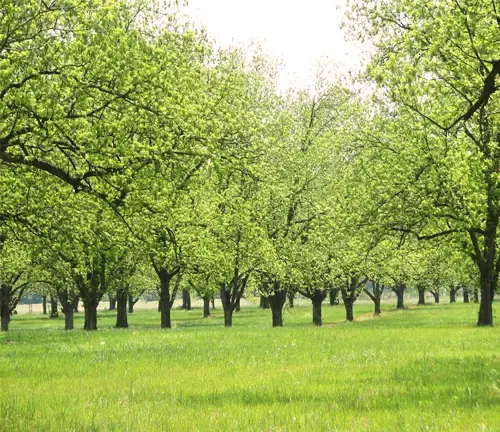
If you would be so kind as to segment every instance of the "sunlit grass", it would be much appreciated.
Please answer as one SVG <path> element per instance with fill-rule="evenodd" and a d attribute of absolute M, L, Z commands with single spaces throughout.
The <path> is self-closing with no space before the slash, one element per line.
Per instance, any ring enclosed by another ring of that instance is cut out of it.
<path fill-rule="evenodd" d="M 51 320 L 40 315 L 17 315 L 11 323 L 11 332 L 0 336 L 0 431 L 77 430 L 145 430 L 232 430 L 384 431 L 421 430 L 500 431 L 500 328 L 478 328 L 474 325 L 477 315 L 477 304 L 433 305 L 396 312 L 393 305 L 384 305 L 382 318 L 373 318 L 371 304 L 356 307 L 357 322 L 345 323 L 343 306 L 324 306 L 324 326 L 318 329 L 311 324 L 311 309 L 304 305 L 285 312 L 285 328 L 270 328 L 270 311 L 250 306 L 234 316 L 234 328 L 224 329 L 220 308 L 211 319 L 203 319 L 201 310 L 173 311 L 174 329 L 160 331 L 158 312 L 140 310 L 129 317 L 130 330 L 114 330 L 114 312 L 101 312 L 98 332 L 63 331 L 63 318 Z M 79 315 L 75 324 L 81 328 L 83 318 Z"/>

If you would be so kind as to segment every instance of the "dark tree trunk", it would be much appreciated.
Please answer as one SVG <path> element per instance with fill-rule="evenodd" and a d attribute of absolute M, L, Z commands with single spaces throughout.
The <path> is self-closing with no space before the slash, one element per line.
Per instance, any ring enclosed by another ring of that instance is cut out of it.
<path fill-rule="evenodd" d="M 450 303 L 455 303 L 456 301 L 456 295 L 457 289 L 455 288 L 450 288 L 450 293 L 449 291 L 450 299 Z"/>
<path fill-rule="evenodd" d="M 268 298 L 262 295 L 260 297 L 260 307 L 264 309 L 266 309 L 270 308 L 270 306 Z"/>
<path fill-rule="evenodd" d="M 116 296 L 109 295 L 109 310 L 115 310 L 116 308 L 116 300 L 117 300 Z"/>
<path fill-rule="evenodd" d="M 289 306 L 290 308 L 294 308 L 294 303 L 295 293 L 292 291 L 288 291 L 288 298 Z"/>
<path fill-rule="evenodd" d="M 326 297 L 326 292 L 315 292 L 311 297 L 312 304 L 313 308 L 313 324 L 319 326 L 323 325 L 322 324 L 322 303 Z"/>
<path fill-rule="evenodd" d="M 338 297 L 339 295 L 339 291 L 341 291 L 337 288 L 332 288 L 334 289 L 329 290 L 329 303 L 331 306 L 340 304 L 339 303 Z"/>
<path fill-rule="evenodd" d="M 73 301 L 72 304 L 74 314 L 79 312 L 78 305 L 79 307 L 79 301 L 80 299 L 78 295 L 74 295 Z"/>
<path fill-rule="evenodd" d="M 185 289 L 183 289 L 182 296 L 182 309 L 189 310 L 191 310 L 191 298 L 189 290 Z"/>
<path fill-rule="evenodd" d="M 159 299 L 158 304 L 157 311 L 160 312 L 161 312 L 161 302 Z"/>
<path fill-rule="evenodd" d="M 440 300 L 440 295 L 439 291 L 435 290 L 437 291 L 430 291 L 434 298 L 435 303 L 438 304 L 439 304 Z"/>
<path fill-rule="evenodd" d="M 418 301 L 418 305 L 425 305 L 425 288 L 418 288 L 418 293 L 419 297 Z"/>
<path fill-rule="evenodd" d="M 285 290 L 281 290 L 280 282 L 275 282 L 273 285 L 273 293 L 268 298 L 269 302 L 272 312 L 272 323 L 273 327 L 283 327 L 283 307 L 286 302 L 287 294 Z"/>
<path fill-rule="evenodd" d="M 159 272 L 160 280 L 160 302 L 161 324 L 161 328 L 171 328 L 171 309 L 172 303 L 170 296 L 170 284 L 172 276 L 168 272 L 165 268 L 162 267 Z"/>
<path fill-rule="evenodd" d="M 47 313 L 47 296 L 45 295 L 43 296 L 42 297 L 42 306 L 43 314 L 46 315 Z"/>
<path fill-rule="evenodd" d="M 220 295 L 222 304 L 224 311 L 224 323 L 225 327 L 232 327 L 232 322 L 233 310 L 231 306 L 231 298 L 230 291 L 226 290 L 225 286 L 222 286 L 220 291 Z"/>
<path fill-rule="evenodd" d="M 0 286 L 0 331 L 7 332 L 9 328 L 10 315 L 11 289 L 11 287 L 7 286 Z"/>
<path fill-rule="evenodd" d="M 402 282 L 398 282 L 393 289 L 393 292 L 396 294 L 397 298 L 397 309 L 404 309 L 404 293 L 406 289 L 406 285 Z"/>
<path fill-rule="evenodd" d="M 236 312 L 240 312 L 241 308 L 240 301 L 241 301 L 241 297 L 240 297 L 236 300 L 235 311 Z"/>
<path fill-rule="evenodd" d="M 73 306 L 74 298 L 75 296 L 73 292 L 69 293 L 65 290 L 59 290 L 58 293 L 59 300 L 61 304 L 61 309 L 65 317 L 65 330 L 74 330 L 74 311 Z"/>
<path fill-rule="evenodd" d="M 215 294 L 211 299 L 212 309 L 215 309 Z"/>
<path fill-rule="evenodd" d="M 344 304 L 346 312 L 346 320 L 348 321 L 352 321 L 354 320 L 353 307 L 354 302 L 353 302 L 351 297 L 349 296 L 345 296 L 343 299 Z"/>
<path fill-rule="evenodd" d="M 128 294 L 128 313 L 131 314 L 134 312 L 134 307 L 135 303 L 134 302 L 133 295 L 129 293 Z M 159 311 L 161 311 L 160 306 L 159 307 Z"/>
<path fill-rule="evenodd" d="M 57 297 L 53 295 L 51 295 L 50 300 L 50 305 L 51 309 L 50 313 L 49 318 L 58 318 L 59 314 L 58 313 L 58 306 Z"/>
<path fill-rule="evenodd" d="M 468 290 L 464 288 L 463 291 L 463 301 L 464 303 L 468 303 L 470 302 L 469 297 L 469 292 Z"/>
<path fill-rule="evenodd" d="M 95 295 L 91 293 L 89 293 L 86 298 L 83 299 L 83 303 L 85 311 L 84 324 L 84 330 L 97 330 L 97 309 L 99 301 Z"/>
<path fill-rule="evenodd" d="M 493 298 L 491 285 L 490 281 L 485 278 L 481 277 L 481 290 L 480 305 L 478 317 L 478 326 L 493 326 L 493 310 L 492 306 Z"/>
<path fill-rule="evenodd" d="M 479 303 L 479 290 L 476 288 L 473 293 L 473 299 L 474 303 Z"/>
<path fill-rule="evenodd" d="M 374 303 L 374 314 L 376 315 L 380 315 L 381 313 L 381 300 L 383 289 L 383 285 L 377 282 L 373 281 L 372 280 L 373 292 L 371 292 L 365 287 L 363 291 L 367 294 Z M 346 316 L 347 314 L 347 308 L 346 310 Z M 344 295 L 343 294 L 343 299 L 344 299 Z M 344 305 L 345 305 L 345 301 L 344 301 Z"/>
<path fill-rule="evenodd" d="M 128 293 L 126 289 L 119 289 L 116 294 L 117 310 L 116 328 L 128 328 L 127 304 L 128 297 Z"/>
<path fill-rule="evenodd" d="M 206 318 L 210 317 L 210 298 L 209 296 L 205 296 L 204 298 L 203 296 L 204 308 L 204 318 Z"/>

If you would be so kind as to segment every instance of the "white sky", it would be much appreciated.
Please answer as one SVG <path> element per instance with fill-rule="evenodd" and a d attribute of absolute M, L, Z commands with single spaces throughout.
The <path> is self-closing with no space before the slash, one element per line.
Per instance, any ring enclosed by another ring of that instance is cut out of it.
<path fill-rule="evenodd" d="M 361 50 L 347 43 L 344 39 L 344 34 L 340 27 L 344 12 L 345 0 L 309 0 L 305 2 L 297 0 L 189 0 L 188 12 L 196 22 L 204 25 L 221 46 L 238 45 L 258 40 L 273 57 L 283 60 L 285 68 L 279 80 L 283 87 L 296 86 L 304 87 L 309 82 L 318 60 L 326 57 L 340 67 L 347 69 L 360 63 Z"/>

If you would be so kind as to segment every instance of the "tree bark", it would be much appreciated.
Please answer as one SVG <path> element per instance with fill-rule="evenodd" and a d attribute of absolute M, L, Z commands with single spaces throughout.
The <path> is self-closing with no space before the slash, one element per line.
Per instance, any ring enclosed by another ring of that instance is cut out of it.
<path fill-rule="evenodd" d="M 59 300 L 61 304 L 61 309 L 64 315 L 65 319 L 65 330 L 74 330 L 74 313 L 73 304 L 75 296 L 73 292 L 68 293 L 68 290 L 59 290 L 58 293 Z"/>
<path fill-rule="evenodd" d="M 240 301 L 241 301 L 241 297 L 240 297 L 236 300 L 235 311 L 236 312 L 240 312 L 241 308 Z"/>
<path fill-rule="evenodd" d="M 418 288 L 418 292 L 419 296 L 418 303 L 416 304 L 421 305 L 425 305 L 425 288 Z"/>
<path fill-rule="evenodd" d="M 206 318 L 210 317 L 210 298 L 209 296 L 205 296 L 204 298 L 203 296 L 204 308 L 204 318 Z"/>
<path fill-rule="evenodd" d="M 9 331 L 10 313 L 11 291 L 11 287 L 3 285 L 0 288 L 0 331 L 5 332 Z"/>
<path fill-rule="evenodd" d="M 108 295 L 109 299 L 109 310 L 116 310 L 116 300 L 117 300 L 116 296 Z"/>
<path fill-rule="evenodd" d="M 322 303 L 326 297 L 326 292 L 315 292 L 311 297 L 312 304 L 313 308 L 313 324 L 319 326 L 323 325 L 322 324 Z"/>
<path fill-rule="evenodd" d="M 75 294 L 73 300 L 72 307 L 73 305 L 73 311 L 74 313 L 78 313 L 79 311 L 78 306 L 79 308 L 79 300 L 80 300 L 79 296 Z"/>
<path fill-rule="evenodd" d="M 406 285 L 405 284 L 401 282 L 397 282 L 392 290 L 394 291 L 397 296 L 397 309 L 404 309 L 404 293 L 406 289 Z"/>
<path fill-rule="evenodd" d="M 159 272 L 160 282 L 160 302 L 161 324 L 161 328 L 171 329 L 171 307 L 172 303 L 170 297 L 170 284 L 172 276 L 168 272 L 166 268 L 162 267 Z"/>
<path fill-rule="evenodd" d="M 292 290 L 288 291 L 288 296 L 289 308 L 294 308 L 294 302 L 295 294 Z"/>
<path fill-rule="evenodd" d="M 182 296 L 182 309 L 189 310 L 187 311 L 191 310 L 191 298 L 189 290 L 185 289 L 183 289 Z"/>
<path fill-rule="evenodd" d="M 340 290 L 337 288 L 331 288 L 333 289 L 329 290 L 329 303 L 331 306 L 336 305 L 340 304 L 339 303 L 338 297 L 339 293 Z"/>
<path fill-rule="evenodd" d="M 273 287 L 273 293 L 268 298 L 269 302 L 272 312 L 272 327 L 283 327 L 283 307 L 286 302 L 287 298 L 287 294 L 286 290 L 281 290 L 281 286 L 280 282 L 274 282 Z"/>
<path fill-rule="evenodd" d="M 117 316 L 115 328 L 128 328 L 127 304 L 128 297 L 128 293 L 127 289 L 123 288 L 118 290 L 116 295 L 117 309 Z"/>
<path fill-rule="evenodd" d="M 45 295 L 43 296 L 42 297 L 42 306 L 43 314 L 46 315 L 47 313 L 47 296 Z"/>
<path fill-rule="evenodd" d="M 222 286 L 220 291 L 220 295 L 222 304 L 224 311 L 224 323 L 225 327 L 232 327 L 232 320 L 233 310 L 231 306 L 231 298 L 230 291 L 226 290 L 225 286 Z"/>
<path fill-rule="evenodd" d="M 473 299 L 474 303 L 479 303 L 479 290 L 476 288 L 473 293 Z"/>
<path fill-rule="evenodd" d="M 440 295 L 439 291 L 435 290 L 437 291 L 430 291 L 434 298 L 435 303 L 438 304 L 439 304 L 440 300 Z"/>
<path fill-rule="evenodd" d="M 449 291 L 450 299 L 450 303 L 455 303 L 456 301 L 456 295 L 457 289 L 455 288 L 450 288 L 450 293 Z"/>
<path fill-rule="evenodd" d="M 49 318 L 58 318 L 59 314 L 58 313 L 58 306 L 57 297 L 53 295 L 51 295 L 50 300 L 50 305 L 51 309 L 50 313 Z"/>
<path fill-rule="evenodd" d="M 213 295 L 211 299 L 212 309 L 213 311 L 215 308 L 215 295 Z"/>
<path fill-rule="evenodd" d="M 99 301 L 94 293 L 89 293 L 86 298 L 83 299 L 83 303 L 85 312 L 84 323 L 84 330 L 88 330 L 90 331 L 97 330 L 97 309 Z"/>
<path fill-rule="evenodd" d="M 129 293 L 127 294 L 128 298 L 128 313 L 131 314 L 134 312 L 134 307 L 135 303 L 134 302 L 133 295 Z M 160 306 L 159 307 L 159 311 L 161 311 Z"/>
<path fill-rule="evenodd" d="M 463 291 L 463 301 L 464 303 L 468 303 L 470 302 L 469 297 L 469 292 L 468 290 L 464 288 Z"/>

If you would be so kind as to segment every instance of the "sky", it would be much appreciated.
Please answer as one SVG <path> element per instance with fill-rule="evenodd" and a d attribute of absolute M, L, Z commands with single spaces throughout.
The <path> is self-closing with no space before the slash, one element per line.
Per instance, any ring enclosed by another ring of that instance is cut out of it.
<path fill-rule="evenodd" d="M 188 12 L 196 23 L 204 25 L 221 46 L 225 47 L 234 44 L 238 45 L 249 43 L 253 40 L 259 41 L 268 53 L 283 62 L 284 68 L 280 76 L 280 85 L 284 87 L 296 86 L 304 87 L 311 82 L 311 77 L 319 59 L 326 59 L 344 70 L 359 64 L 361 52 L 360 48 L 346 42 L 340 25 L 344 14 L 345 0 L 309 0 L 305 2 L 296 0 L 189 0 Z"/>

